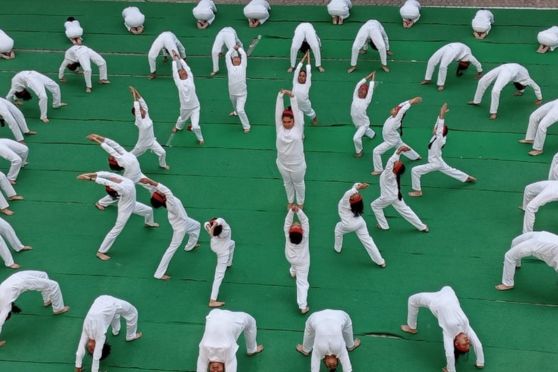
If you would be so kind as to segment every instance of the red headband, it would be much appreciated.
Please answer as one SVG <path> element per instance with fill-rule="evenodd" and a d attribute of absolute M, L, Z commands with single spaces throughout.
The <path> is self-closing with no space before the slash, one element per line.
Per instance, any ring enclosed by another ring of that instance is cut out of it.
<path fill-rule="evenodd" d="M 292 225 L 289 230 L 289 233 L 298 233 L 303 234 L 303 230 L 301 226 L 297 224 L 296 225 Z"/>
<path fill-rule="evenodd" d="M 358 193 L 351 195 L 349 202 L 351 203 L 349 204 L 354 204 L 362 201 L 362 196 Z"/>
<path fill-rule="evenodd" d="M 166 204 L 166 200 L 167 200 L 165 195 L 157 191 L 155 191 L 152 195 L 152 199 L 162 204 Z"/>

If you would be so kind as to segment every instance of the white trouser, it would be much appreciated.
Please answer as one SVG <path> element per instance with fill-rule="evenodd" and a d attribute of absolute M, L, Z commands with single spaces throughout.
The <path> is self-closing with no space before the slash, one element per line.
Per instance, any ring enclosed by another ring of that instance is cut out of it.
<path fill-rule="evenodd" d="M 10 145 L 4 145 L 0 146 L 0 157 L 5 159 L 11 163 L 7 176 L 8 180 L 12 181 L 16 180 L 22 166 L 23 166 L 27 163 L 28 149 L 25 145 L 20 144 L 16 142 L 10 142 Z"/>
<path fill-rule="evenodd" d="M 279 171 L 283 179 L 285 190 L 287 195 L 288 203 L 294 203 L 296 197 L 296 203 L 300 205 L 304 204 L 305 198 L 305 185 L 304 178 L 306 170 L 306 164 L 304 163 L 293 170 L 293 167 L 287 168 L 277 159 L 276 163 Z"/>
<path fill-rule="evenodd" d="M 136 214 L 144 217 L 145 224 L 154 224 L 153 213 L 153 209 L 147 205 L 137 202 L 136 201 L 135 206 L 133 211 L 127 212 L 118 211 L 118 216 L 115 224 L 112 229 L 108 232 L 101 245 L 98 251 L 100 253 L 104 253 L 108 252 L 118 236 L 122 231 L 128 220 L 132 214 Z"/>
<path fill-rule="evenodd" d="M 43 300 L 43 304 L 51 303 L 52 305 L 53 313 L 63 309 L 64 305 L 63 297 L 59 285 L 56 281 L 49 279 L 47 273 L 38 271 L 25 271 L 26 277 L 30 279 L 25 282 L 25 290 L 40 291 Z"/>
<path fill-rule="evenodd" d="M 86 83 L 86 88 L 92 88 L 92 82 L 91 78 L 92 74 L 91 61 L 97 65 L 99 69 L 99 80 L 108 80 L 107 71 L 107 67 L 106 62 L 103 57 L 94 51 L 90 50 L 89 55 L 90 58 L 81 58 L 79 61 L 84 74 L 84 78 Z"/>
<path fill-rule="evenodd" d="M 307 35 L 303 34 L 296 34 L 293 38 L 291 46 L 290 55 L 290 59 L 291 67 L 294 68 L 296 63 L 297 55 L 299 49 L 304 41 L 308 43 L 313 53 L 316 67 L 321 67 L 321 61 L 320 42 L 318 38 L 315 34 L 311 34 Z"/>
<path fill-rule="evenodd" d="M 368 231 L 365 220 L 362 218 L 355 218 L 355 223 L 351 225 L 346 225 L 341 222 L 337 222 L 335 229 L 335 239 L 334 248 L 336 252 L 341 252 L 343 243 L 343 235 L 354 231 L 374 263 L 381 265 L 385 263 L 385 262 Z"/>
<path fill-rule="evenodd" d="M 226 269 L 232 265 L 235 247 L 235 242 L 231 241 L 228 252 L 217 256 L 217 261 L 212 288 L 211 292 L 210 299 L 214 300 L 218 300 L 219 289 L 225 274 Z"/>
<path fill-rule="evenodd" d="M 432 302 L 442 298 L 442 297 L 449 297 L 452 293 L 454 297 L 455 295 L 454 291 L 449 287 L 443 287 L 440 292 L 424 292 L 415 294 L 409 297 L 408 302 L 408 308 L 407 325 L 413 329 L 417 329 L 417 319 L 420 306 L 421 307 L 425 307 L 430 309 L 429 306 Z"/>
<path fill-rule="evenodd" d="M 521 267 L 521 259 L 532 255 L 534 251 L 537 247 L 535 239 L 530 239 L 514 246 L 509 250 L 505 253 L 502 279 L 502 283 L 507 286 L 514 286 L 514 281 L 515 271 L 516 267 Z"/>
<path fill-rule="evenodd" d="M 136 146 L 130 151 L 134 156 L 138 157 L 144 154 L 147 150 L 151 150 L 158 158 L 159 162 L 159 166 L 163 168 L 167 166 L 166 161 L 166 152 L 158 142 L 158 141 L 154 140 L 152 144 L 148 146 L 136 144 Z"/>
<path fill-rule="evenodd" d="M 17 252 L 21 251 L 22 247 L 24 246 L 16 235 L 15 231 L 10 224 L 1 218 L 0 219 L 0 236 L 5 239 L 12 248 L 14 250 Z"/>
<path fill-rule="evenodd" d="M 213 10 L 207 7 L 199 7 L 197 6 L 193 8 L 193 16 L 197 19 L 195 20 L 200 20 L 207 21 L 210 25 L 214 21 L 215 17 Z"/>
<path fill-rule="evenodd" d="M 334 4 L 330 3 L 327 6 L 327 8 L 329 15 L 333 17 L 336 16 L 341 17 L 343 20 L 348 18 L 350 16 L 350 12 L 348 6 L 344 4 L 340 6 L 338 4 L 332 3 Z"/>
<path fill-rule="evenodd" d="M 37 95 L 39 101 L 40 115 L 41 119 L 47 118 L 47 114 L 48 98 L 46 92 L 47 89 L 53 96 L 53 101 L 52 106 L 55 108 L 59 107 L 61 103 L 61 93 L 60 88 L 56 82 L 46 76 L 41 78 L 40 82 L 38 81 L 34 81 L 30 82 L 29 86 Z"/>
<path fill-rule="evenodd" d="M 368 126 L 370 125 L 360 125 L 362 126 L 358 126 L 356 131 L 353 137 L 354 147 L 355 145 L 355 151 L 358 153 L 362 151 L 363 149 L 362 141 L 362 137 L 365 135 L 371 139 L 373 139 L 375 135 L 375 132 Z"/>
<path fill-rule="evenodd" d="M 211 51 L 213 70 L 214 72 L 219 71 L 219 55 L 222 54 L 227 53 L 225 52 L 229 50 L 228 49 L 225 43 L 225 35 L 222 33 L 217 34 L 217 35 L 212 47 L 212 51 Z"/>
<path fill-rule="evenodd" d="M 351 349 L 354 347 L 354 343 L 352 322 L 349 316 L 345 313 L 338 310 L 324 310 L 330 314 L 317 314 L 316 322 L 323 323 L 324 315 L 327 316 L 328 322 L 332 327 L 342 326 L 342 335 L 346 348 Z M 312 322 L 307 321 L 305 327 L 303 339 L 303 350 L 306 352 L 311 352 L 316 341 L 316 329 L 311 324 Z M 324 334 L 322 341 L 330 337 L 333 339 L 338 337 L 334 336 L 333 337 Z"/>
<path fill-rule="evenodd" d="M 299 100 L 297 96 L 297 101 L 299 109 L 305 115 L 313 119 L 316 117 L 316 114 L 312 107 L 310 99 L 300 100 Z"/>
<path fill-rule="evenodd" d="M 188 242 L 185 247 L 185 251 L 190 251 L 197 244 L 201 226 L 199 222 L 192 219 L 188 218 L 183 227 L 177 230 L 173 229 L 173 233 L 170 245 L 165 252 L 155 272 L 154 277 L 160 279 L 166 272 L 172 258 L 182 242 L 185 235 L 188 234 L 189 238 Z"/>
<path fill-rule="evenodd" d="M 111 302 L 116 303 L 118 308 L 111 322 L 111 326 L 113 335 L 118 335 L 121 329 L 121 325 L 120 318 L 124 318 L 126 321 L 126 340 L 128 341 L 135 340 L 137 332 L 138 312 L 136 308 L 133 305 L 126 301 L 114 298 L 111 298 Z"/>
<path fill-rule="evenodd" d="M 431 56 L 428 61 L 427 68 L 425 75 L 425 80 L 431 80 L 435 68 L 439 63 L 437 86 L 444 86 L 447 75 L 448 66 L 453 62 L 453 60 L 450 55 L 439 50 Z"/>
<path fill-rule="evenodd" d="M 29 131 L 26 121 L 23 115 L 19 110 L 12 109 L 8 112 L 11 114 L 11 117 L 6 117 L 4 118 L 9 128 L 12 132 L 16 141 L 20 142 L 24 140 L 23 133 L 28 133 Z"/>
<path fill-rule="evenodd" d="M 269 14 L 268 10 L 264 7 L 248 7 L 248 6 L 244 8 L 244 15 L 247 19 L 251 20 L 251 19 L 259 21 L 260 25 L 265 23 L 269 18 Z"/>
<path fill-rule="evenodd" d="M 191 121 L 192 129 L 198 141 L 204 141 L 203 137 L 199 123 L 200 111 L 200 106 L 189 109 L 184 108 L 180 107 L 180 113 L 175 126 L 179 130 L 183 130 L 185 123 L 189 118 Z"/>
<path fill-rule="evenodd" d="M 525 139 L 530 140 L 534 140 L 533 149 L 538 150 L 542 150 L 544 146 L 545 138 L 546 140 L 547 129 L 552 125 L 558 121 L 558 111 L 554 110 L 549 112 L 537 112 L 537 110 L 531 114 L 529 118 L 529 123 Z"/>
<path fill-rule="evenodd" d="M 8 267 L 14 265 L 14 261 L 10 251 L 6 243 L 2 237 L 0 237 L 0 257 L 3 261 L 5 266 Z"/>
<path fill-rule="evenodd" d="M 378 223 L 381 229 L 389 229 L 388 223 L 383 212 L 384 208 L 391 205 L 401 216 L 416 228 L 421 231 L 427 227 L 412 210 L 405 202 L 404 200 L 394 199 L 388 199 L 381 196 L 371 203 L 371 207 Z"/>
<path fill-rule="evenodd" d="M 16 195 L 16 192 L 12 185 L 4 173 L 0 172 L 0 188 L 3 192 L 8 198 L 12 197 Z M 0 209 L 3 209 L 8 208 L 9 204 L 4 196 L 0 193 Z M 1 230 L 0 233 L 1 235 Z"/>
<path fill-rule="evenodd" d="M 492 91 L 490 111 L 491 114 L 496 114 L 498 109 L 499 103 L 500 93 L 504 86 L 511 81 L 510 72 L 504 69 L 497 74 L 491 74 L 489 73 L 481 78 L 478 83 L 473 102 L 477 103 L 477 104 L 481 102 L 484 93 L 492 81 L 496 80 L 493 87 Z"/>
<path fill-rule="evenodd" d="M 421 190 L 421 185 L 420 180 L 421 176 L 435 171 L 439 171 L 461 182 L 465 182 L 469 176 L 465 173 L 455 168 L 453 168 L 446 164 L 443 159 L 439 159 L 438 161 L 434 162 L 429 162 L 423 165 L 413 167 L 411 171 L 412 187 L 413 190 Z"/>
<path fill-rule="evenodd" d="M 234 110 L 237 113 L 242 125 L 243 129 L 250 129 L 250 123 L 244 108 L 247 98 L 247 94 L 241 95 L 229 95 Z"/>
<path fill-rule="evenodd" d="M 398 148 L 402 146 L 406 146 L 410 148 L 410 151 L 403 152 L 402 154 L 406 157 L 411 160 L 418 160 L 420 157 L 420 155 L 408 145 L 400 140 L 397 144 L 390 144 L 386 142 L 383 142 L 377 146 L 373 150 L 373 163 L 374 171 L 379 172 L 383 171 L 383 168 L 381 156 L 387 151 L 393 148 Z"/>
<path fill-rule="evenodd" d="M 523 226 L 523 233 L 533 231 L 533 227 L 535 222 L 535 213 L 538 212 L 539 207 L 543 206 L 552 201 L 558 201 L 558 181 L 540 181 L 527 185 L 524 192 L 523 202 L 522 206 L 525 212 Z"/>
<path fill-rule="evenodd" d="M 299 264 L 291 263 L 290 272 L 295 275 L 296 284 L 297 292 L 297 303 L 298 307 L 302 310 L 307 308 L 307 298 L 309 287 L 308 277 L 309 271 L 309 263 Z"/>

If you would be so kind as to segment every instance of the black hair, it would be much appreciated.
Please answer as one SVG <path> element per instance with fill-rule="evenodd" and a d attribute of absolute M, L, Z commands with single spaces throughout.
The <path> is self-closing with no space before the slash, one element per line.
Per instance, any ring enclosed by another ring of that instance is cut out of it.
<path fill-rule="evenodd" d="M 470 64 L 470 62 L 468 61 L 459 61 L 457 66 L 456 75 L 456 76 L 460 77 L 462 76 L 464 71 L 465 71 L 469 68 Z"/>
<path fill-rule="evenodd" d="M 360 201 L 352 203 L 350 203 L 350 207 L 352 214 L 353 212 L 354 217 L 358 217 L 362 215 L 364 209 L 363 200 L 361 199 Z"/>
<path fill-rule="evenodd" d="M 15 96 L 20 99 L 22 99 L 25 101 L 27 101 L 31 99 L 32 97 L 31 93 L 26 89 L 25 88 L 21 91 L 17 92 L 15 92 Z"/>
<path fill-rule="evenodd" d="M 117 191 L 113 189 L 108 186 L 105 186 L 105 190 L 106 192 L 111 198 L 116 199 L 120 196 L 119 195 Z"/>
<path fill-rule="evenodd" d="M 522 91 L 527 87 L 523 85 L 518 82 L 514 82 L 513 84 L 517 90 Z"/>
<path fill-rule="evenodd" d="M 213 229 L 213 236 L 217 237 L 218 236 L 220 235 L 223 229 L 222 225 L 216 225 Z"/>
<path fill-rule="evenodd" d="M 300 232 L 289 232 L 289 239 L 291 243 L 296 244 L 300 244 L 303 238 L 303 234 Z"/>
<path fill-rule="evenodd" d="M 401 118 L 400 123 L 401 121 L 401 124 L 399 128 L 400 136 L 403 136 L 403 120 L 405 119 L 407 112 L 405 112 Z"/>
<path fill-rule="evenodd" d="M 102 350 L 102 351 L 101 355 L 100 360 L 104 360 L 105 359 L 110 355 L 111 351 L 111 347 L 108 343 L 104 343 Z M 92 353 L 89 352 L 89 350 L 86 351 L 91 355 Z"/>
<path fill-rule="evenodd" d="M 71 16 L 67 18 L 67 21 L 70 22 L 77 20 L 72 16 Z"/>
<path fill-rule="evenodd" d="M 445 137 L 447 136 L 449 129 L 447 125 L 444 125 L 442 132 L 442 136 Z M 428 149 L 430 150 L 432 146 L 432 144 L 436 141 L 437 137 L 435 136 L 433 136 L 430 141 L 428 145 Z M 442 147 L 443 148 L 445 145 L 442 146 Z"/>
<path fill-rule="evenodd" d="M 136 107 L 132 106 L 131 111 L 132 115 L 136 116 L 135 115 L 135 108 Z"/>
<path fill-rule="evenodd" d="M 68 63 L 67 68 L 72 71 L 76 71 L 78 67 L 80 67 L 81 66 L 79 62 L 75 62 L 70 64 L 69 65 Z"/>
<path fill-rule="evenodd" d="M 11 305 L 11 309 L 6 318 L 6 320 L 9 320 L 11 317 L 12 313 L 17 314 L 21 312 L 22 310 L 14 303 L 16 302 L 12 302 Z"/>
<path fill-rule="evenodd" d="M 370 40 L 369 43 L 370 47 L 375 50 L 378 50 L 377 46 L 374 44 L 372 40 Z"/>
<path fill-rule="evenodd" d="M 300 52 L 305 53 L 310 50 L 310 46 L 307 41 L 303 41 L 299 49 Z"/>
<path fill-rule="evenodd" d="M 330 371 L 328 372 L 336 372 L 337 370 L 337 368 L 333 368 L 328 370 Z"/>
<path fill-rule="evenodd" d="M 155 193 L 151 196 L 150 201 L 150 202 L 153 208 L 159 208 L 162 206 L 166 208 L 166 202 L 163 202 L 160 197 L 155 197 Z"/>
<path fill-rule="evenodd" d="M 119 171 L 125 169 L 119 165 L 117 161 L 113 156 L 109 156 L 108 161 L 109 167 L 112 171 L 113 170 Z"/>
<path fill-rule="evenodd" d="M 5 125 L 5 120 L 2 118 L 0 118 L 0 127 L 4 127 Z"/>
<path fill-rule="evenodd" d="M 466 352 L 461 351 L 454 347 L 454 354 L 455 362 L 457 362 L 460 356 L 468 354 L 468 351 Z"/>
<path fill-rule="evenodd" d="M 401 175 L 405 172 L 405 166 L 402 162 L 400 167 L 398 173 L 396 173 L 397 184 L 398 190 L 398 200 L 402 200 L 402 195 L 400 187 L 400 179 Z"/>

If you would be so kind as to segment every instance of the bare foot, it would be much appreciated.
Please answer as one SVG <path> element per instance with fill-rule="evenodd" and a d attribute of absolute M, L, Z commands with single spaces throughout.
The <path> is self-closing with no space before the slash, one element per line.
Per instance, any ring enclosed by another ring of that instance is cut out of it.
<path fill-rule="evenodd" d="M 420 190 L 415 190 L 408 193 L 408 195 L 412 197 L 418 197 L 422 196 L 422 191 Z"/>
<path fill-rule="evenodd" d="M 219 71 L 212 71 L 210 74 L 211 78 L 212 77 L 218 74 Z"/>
<path fill-rule="evenodd" d="M 61 103 L 55 106 L 53 104 L 53 108 L 57 109 L 63 107 L 67 106 L 68 104 L 64 102 L 59 102 Z"/>
<path fill-rule="evenodd" d="M 204 143 L 204 140 L 199 140 L 196 142 L 200 145 L 204 145 L 205 141 Z"/>
<path fill-rule="evenodd" d="M 351 73 L 355 71 L 356 70 L 356 66 L 352 66 L 348 68 L 347 71 L 349 73 Z"/>
<path fill-rule="evenodd" d="M 353 347 L 349 348 L 346 349 L 350 352 L 351 352 L 358 348 L 361 344 L 361 343 L 360 339 L 356 338 L 354 341 Z"/>
<path fill-rule="evenodd" d="M 386 65 L 382 65 L 381 67 L 384 72 L 390 72 L 390 70 Z"/>
<path fill-rule="evenodd" d="M 243 129 L 243 132 L 246 134 L 250 132 L 250 128 L 245 128 L 247 129 Z"/>
<path fill-rule="evenodd" d="M 108 80 L 104 79 L 103 80 L 99 80 L 99 83 L 102 84 L 108 84 L 112 83 Z"/>
<path fill-rule="evenodd" d="M 229 113 L 229 116 L 238 116 L 237 112 L 235 111 L 233 111 Z"/>
<path fill-rule="evenodd" d="M 160 280 L 168 281 L 171 277 L 165 274 L 166 275 L 164 275 L 159 278 L 156 278 Z"/>
<path fill-rule="evenodd" d="M 110 260 L 111 257 L 103 253 L 99 252 L 98 253 L 97 251 L 96 256 L 103 261 L 107 261 Z"/>
<path fill-rule="evenodd" d="M 148 77 L 148 79 L 149 79 L 151 80 L 156 78 L 157 77 L 156 73 L 150 73 Z"/>
<path fill-rule="evenodd" d="M 12 201 L 17 201 L 24 200 L 24 197 L 20 195 L 14 195 L 8 198 L 8 199 Z"/>
<path fill-rule="evenodd" d="M 300 309 L 300 313 L 303 315 L 309 312 L 310 310 L 310 308 L 308 307 L 304 307 L 306 308 Z"/>
<path fill-rule="evenodd" d="M 214 300 L 212 298 L 209 302 L 208 306 L 211 308 L 216 308 L 224 306 L 225 302 Z"/>
<path fill-rule="evenodd" d="M 534 140 L 522 139 L 518 140 L 519 143 L 526 144 L 533 144 L 534 142 Z"/>
<path fill-rule="evenodd" d="M 325 69 L 321 66 L 316 67 L 318 68 L 319 72 L 323 73 L 324 71 L 325 73 Z"/>
<path fill-rule="evenodd" d="M 186 130 L 191 132 L 192 130 L 192 125 L 191 124 L 187 126 L 186 129 Z"/>
<path fill-rule="evenodd" d="M 182 130 L 183 129 L 181 129 L 174 127 L 173 126 L 172 133 L 176 133 Z"/>
<path fill-rule="evenodd" d="M 9 180 L 10 184 L 15 185 L 16 184 L 16 180 L 13 180 L 11 179 Z"/>
<path fill-rule="evenodd" d="M 138 339 L 142 337 L 143 333 L 142 332 L 138 332 L 133 336 L 134 337 L 130 339 L 126 339 L 127 342 L 130 342 Z"/>
<path fill-rule="evenodd" d="M 420 230 L 420 232 L 427 233 L 429 233 L 429 229 L 427 225 L 424 229 Z"/>
<path fill-rule="evenodd" d="M 59 315 L 67 312 L 71 309 L 70 308 L 69 306 L 64 306 L 63 308 L 57 311 L 54 311 L 53 314 L 55 315 Z"/>
<path fill-rule="evenodd" d="M 493 113 L 495 114 L 490 114 L 489 118 L 491 119 L 489 120 L 496 120 L 497 116 L 497 114 Z"/>
<path fill-rule="evenodd" d="M 91 93 L 92 92 L 92 88 L 87 87 L 85 90 L 86 93 Z"/>
<path fill-rule="evenodd" d="M 5 209 L 0 209 L 0 213 L 4 214 L 8 216 L 10 216 L 14 214 L 14 212 L 7 208 L 3 208 Z"/>
<path fill-rule="evenodd" d="M 318 124 L 318 120 L 317 117 L 314 117 L 312 120 L 312 125 L 316 125 Z"/>
<path fill-rule="evenodd" d="M 188 249 L 187 248 L 186 246 L 184 249 L 185 251 L 189 252 L 194 250 L 200 247 L 200 246 L 199 242 L 198 244 L 195 244 L 192 248 Z"/>
<path fill-rule="evenodd" d="M 6 343 L 6 341 L 4 340 L 0 340 L 0 347 L 3 347 Z"/>
<path fill-rule="evenodd" d="M 541 150 L 531 150 L 533 151 L 529 151 L 528 154 L 532 156 L 537 156 L 543 153 L 543 151 Z"/>
<path fill-rule="evenodd" d="M 503 284 L 498 284 L 500 285 L 496 285 L 495 288 L 500 291 L 505 291 L 510 290 L 514 288 L 514 286 L 510 286 Z"/>
<path fill-rule="evenodd" d="M 389 50 L 386 52 L 388 56 L 389 54 L 390 56 L 394 54 L 391 50 Z"/>
<path fill-rule="evenodd" d="M 35 135 L 38 133 L 35 131 L 31 131 L 31 130 L 23 134 L 27 136 Z"/>
<path fill-rule="evenodd" d="M 21 266 L 19 264 L 15 263 L 9 266 L 8 267 L 12 269 L 19 269 Z"/>
<path fill-rule="evenodd" d="M 294 67 L 289 67 L 287 71 L 287 72 L 292 73 L 294 71 Z"/>
<path fill-rule="evenodd" d="M 166 170 L 170 170 L 170 166 L 168 165 L 160 165 L 159 167 Z"/>
<path fill-rule="evenodd" d="M 297 343 L 296 348 L 297 351 L 305 356 L 309 356 L 311 354 L 308 352 L 304 351 L 303 345 L 302 344 L 298 344 Z"/>
<path fill-rule="evenodd" d="M 381 268 L 386 268 L 387 267 L 387 263 L 384 261 L 385 262 L 379 265 L 377 265 Z"/>
<path fill-rule="evenodd" d="M 40 120 L 44 123 L 46 124 L 49 123 L 49 119 L 46 117 L 41 117 Z"/>
<path fill-rule="evenodd" d="M 95 207 L 99 210 L 102 211 L 106 208 L 105 207 L 98 203 L 95 203 Z"/>
<path fill-rule="evenodd" d="M 354 155 L 355 158 L 361 158 L 363 155 L 363 151 L 359 151 L 361 152 L 356 152 Z"/>
<path fill-rule="evenodd" d="M 407 333 L 414 334 L 418 333 L 417 332 L 417 330 L 412 328 L 409 326 L 405 324 L 406 325 L 401 325 L 401 330 Z"/>
<path fill-rule="evenodd" d="M 426 85 L 431 83 L 431 80 L 422 80 L 420 84 L 422 85 Z"/>
<path fill-rule="evenodd" d="M 25 245 L 19 249 L 21 250 L 19 251 L 27 251 L 32 250 L 32 246 L 29 246 Z"/>
<path fill-rule="evenodd" d="M 373 171 L 372 170 L 371 175 L 376 176 L 380 175 L 383 171 Z"/>
<path fill-rule="evenodd" d="M 464 181 L 467 183 L 474 183 L 478 180 L 476 178 L 472 176 L 468 176 L 466 180 Z"/>
<path fill-rule="evenodd" d="M 247 353 L 248 356 L 253 356 L 257 354 L 262 352 L 264 349 L 263 345 L 257 345 L 257 347 L 256 351 L 251 353 Z"/>
<path fill-rule="evenodd" d="M 443 86 L 438 86 L 437 90 L 438 88 L 438 91 L 443 91 L 445 87 Z"/>
<path fill-rule="evenodd" d="M 159 224 L 155 222 L 151 223 L 146 223 L 145 222 L 144 227 L 149 228 L 158 228 L 159 226 Z"/>
<path fill-rule="evenodd" d="M 476 101 L 469 101 L 468 104 L 470 105 L 477 106 L 480 104 L 475 102 Z"/>
<path fill-rule="evenodd" d="M 48 307 L 52 305 L 52 302 L 50 301 L 46 301 L 48 302 L 44 302 L 43 305 L 44 307 Z"/>

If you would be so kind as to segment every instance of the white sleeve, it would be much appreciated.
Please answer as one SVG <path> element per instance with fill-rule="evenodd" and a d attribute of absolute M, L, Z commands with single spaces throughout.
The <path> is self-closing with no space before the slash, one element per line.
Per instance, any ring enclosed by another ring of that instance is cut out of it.
<path fill-rule="evenodd" d="M 85 355 L 85 350 L 86 344 L 88 340 L 88 337 L 84 331 L 82 330 L 81 336 L 80 339 L 76 353 L 76 358 L 75 367 L 77 368 L 81 368 L 82 366 L 82 362 Z"/>

